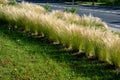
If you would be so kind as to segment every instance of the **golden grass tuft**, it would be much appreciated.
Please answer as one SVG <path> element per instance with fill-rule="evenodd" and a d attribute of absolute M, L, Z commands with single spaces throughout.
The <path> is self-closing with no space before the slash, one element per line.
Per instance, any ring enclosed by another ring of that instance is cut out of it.
<path fill-rule="evenodd" d="M 4 4 L 8 3 L 8 0 L 0 0 L 0 4 Z"/>
<path fill-rule="evenodd" d="M 87 15 L 89 16 L 86 15 L 80 16 L 76 14 L 64 12 L 57 10 L 55 11 L 53 11 L 52 14 L 58 18 L 66 21 L 67 22 L 72 24 L 72 23 L 82 26 L 87 27 L 91 27 L 100 28 L 106 30 L 108 27 L 106 23 L 102 21 L 101 20 L 101 19 L 97 17 L 93 17 L 92 15 Z"/>
<path fill-rule="evenodd" d="M 26 10 L 38 12 L 39 13 L 44 12 L 45 14 L 46 10 L 44 8 L 33 3 L 24 2 L 24 1 L 20 4 L 18 4 L 20 5 L 16 7 L 27 9 Z"/>

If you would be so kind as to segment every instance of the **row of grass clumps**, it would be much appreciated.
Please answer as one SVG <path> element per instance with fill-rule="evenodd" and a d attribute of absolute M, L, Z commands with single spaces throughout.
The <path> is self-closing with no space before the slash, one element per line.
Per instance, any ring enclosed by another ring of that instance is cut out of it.
<path fill-rule="evenodd" d="M 88 19 L 88 23 L 86 26 L 87 20 L 87 16 L 86 16 L 85 24 L 84 21 L 84 19 L 83 17 L 80 21 L 81 18 L 77 15 L 68 13 L 61 13 L 63 14 L 70 15 L 68 14 L 76 16 L 76 17 L 71 18 L 70 22 L 69 19 L 71 17 L 65 17 L 65 15 L 64 15 L 60 17 L 52 12 L 47 12 L 40 6 L 34 5 L 36 4 L 26 3 L 22 3 L 17 6 L 19 7 L 8 5 L 1 5 L 0 8 L 0 22 L 14 26 L 16 27 L 14 28 L 22 29 L 26 32 L 30 32 L 35 35 L 40 36 L 46 37 L 53 41 L 53 42 L 57 42 L 58 44 L 62 44 L 64 47 L 72 50 L 76 50 L 79 52 L 84 52 L 87 57 L 93 57 L 97 58 L 102 61 L 108 62 L 108 63 L 117 66 L 115 67 L 120 67 L 120 49 L 119 51 L 120 40 L 119 36 L 114 34 L 108 30 L 104 30 L 100 28 L 95 28 L 98 26 L 97 24 L 98 22 L 103 28 L 105 23 L 103 21 L 103 24 L 100 24 L 99 19 L 97 22 L 94 22 L 94 18 L 92 18 L 93 23 L 91 23 L 96 27 L 92 27 L 92 25 L 89 25 L 89 21 Z M 35 8 L 39 8 L 39 13 L 38 10 L 38 9 Z M 81 23 L 84 23 L 84 25 Z M 84 27 L 87 26 L 89 27 Z M 79 17 L 80 19 L 78 19 Z M 78 23 L 77 21 L 78 20 Z"/>
<path fill-rule="evenodd" d="M 89 27 L 93 27 L 102 29 L 107 30 L 108 28 L 107 24 L 101 20 L 101 19 L 97 17 L 93 17 L 91 14 L 87 16 L 87 15 L 80 16 L 76 14 L 65 12 L 59 11 L 61 10 L 55 10 L 57 11 L 52 11 L 52 14 L 56 16 L 56 17 L 65 21 L 67 21 L 67 22 L 72 24 L 73 23 L 78 25 L 79 26 Z"/>

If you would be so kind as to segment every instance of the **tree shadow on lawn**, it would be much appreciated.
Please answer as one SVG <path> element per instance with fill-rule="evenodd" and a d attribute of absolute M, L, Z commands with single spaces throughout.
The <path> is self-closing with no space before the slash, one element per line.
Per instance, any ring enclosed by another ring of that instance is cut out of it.
<path fill-rule="evenodd" d="M 51 41 L 46 38 L 37 38 L 34 36 L 32 36 L 28 34 L 23 33 L 23 32 L 12 29 L 10 31 L 7 27 L 3 26 L 4 27 L 0 26 L 0 31 L 9 36 L 10 39 L 15 41 L 20 39 L 22 42 L 18 45 L 22 46 L 22 43 L 31 44 L 31 43 L 35 45 L 41 44 L 40 45 L 45 51 L 46 55 L 50 57 L 50 58 L 54 60 L 64 68 L 65 65 L 69 66 L 71 70 L 75 73 L 76 76 L 85 77 L 87 77 L 91 79 L 92 80 L 97 80 L 95 79 L 104 80 L 119 80 L 120 78 L 120 74 L 118 73 L 117 72 L 114 68 L 114 67 L 111 66 L 106 63 L 98 61 L 99 60 L 92 60 L 85 58 L 84 54 L 82 57 L 82 54 L 80 55 L 75 56 L 71 55 L 72 54 L 64 50 L 65 49 L 61 46 L 63 45 L 54 45 L 53 46 L 52 41 Z M 32 55 L 33 54 L 36 52 L 32 51 Z M 40 51 L 38 50 L 40 49 L 36 49 L 36 51 Z M 46 51 L 46 49 L 49 49 L 49 51 Z M 41 52 L 37 52 L 39 53 Z"/>

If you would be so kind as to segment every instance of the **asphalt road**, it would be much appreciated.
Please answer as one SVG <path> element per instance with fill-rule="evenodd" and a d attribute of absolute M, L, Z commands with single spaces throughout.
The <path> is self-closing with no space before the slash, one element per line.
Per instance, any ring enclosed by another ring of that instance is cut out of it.
<path fill-rule="evenodd" d="M 104 21 L 110 26 L 109 29 L 119 32 L 120 32 L 120 8 L 115 7 L 111 7 L 97 6 L 93 6 L 83 5 L 79 5 L 78 8 L 78 14 L 81 15 L 85 14 L 88 15 L 90 14 L 96 17 L 102 18 L 100 19 L 103 21 Z M 50 3 L 50 5 L 53 11 L 54 10 L 65 10 L 66 7 L 70 8 L 74 6 L 78 6 L 76 5 L 69 5 L 57 3 Z M 44 4 L 46 3 L 41 3 L 42 6 L 46 5 Z"/>

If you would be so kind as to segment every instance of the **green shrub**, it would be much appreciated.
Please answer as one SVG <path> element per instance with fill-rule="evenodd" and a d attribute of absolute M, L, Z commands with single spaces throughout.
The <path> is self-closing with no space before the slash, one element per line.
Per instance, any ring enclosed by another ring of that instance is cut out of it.
<path fill-rule="evenodd" d="M 10 5 L 16 5 L 17 4 L 16 0 L 12 0 L 7 3 Z"/>
<path fill-rule="evenodd" d="M 78 12 L 78 7 L 74 7 L 70 8 L 66 7 L 64 11 L 65 12 L 76 13 Z"/>
<path fill-rule="evenodd" d="M 78 7 L 72 7 L 70 10 L 71 13 L 77 13 L 78 11 Z"/>
<path fill-rule="evenodd" d="M 65 12 L 69 12 L 69 8 L 67 6 L 64 11 Z"/>
<path fill-rule="evenodd" d="M 45 6 L 46 11 L 50 11 L 51 9 L 51 7 L 49 3 L 48 2 Z"/>

